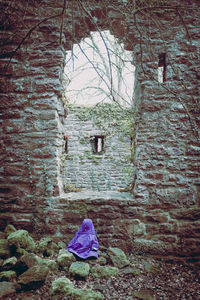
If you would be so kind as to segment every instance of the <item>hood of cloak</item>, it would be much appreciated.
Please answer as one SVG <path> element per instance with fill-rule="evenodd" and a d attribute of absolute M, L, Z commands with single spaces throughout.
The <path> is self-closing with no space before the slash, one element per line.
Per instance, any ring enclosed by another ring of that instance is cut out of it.
<path fill-rule="evenodd" d="M 79 230 L 76 233 L 74 237 L 69 243 L 67 249 L 68 251 L 73 253 L 79 257 L 83 259 L 85 259 L 91 257 L 98 257 L 98 255 L 97 251 L 99 248 L 98 240 L 97 239 L 96 234 L 93 223 L 91 219 L 84 219 Z"/>

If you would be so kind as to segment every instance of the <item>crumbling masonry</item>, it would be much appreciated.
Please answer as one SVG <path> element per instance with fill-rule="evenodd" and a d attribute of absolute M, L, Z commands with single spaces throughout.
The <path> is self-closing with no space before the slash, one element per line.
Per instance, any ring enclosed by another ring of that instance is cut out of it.
<path fill-rule="evenodd" d="M 197 258 L 199 254 L 200 179 L 199 108 L 199 73 L 198 75 L 200 37 L 199 26 L 200 14 L 199 1 L 167 1 L 161 9 L 156 0 L 153 8 L 134 7 L 130 2 L 118 1 L 106 3 L 102 1 L 66 1 L 61 0 L 15 1 L 3 0 L 0 5 L 1 13 L 0 35 L 1 39 L 0 67 L 1 73 L 0 93 L 1 125 L 1 146 L 0 185 L 1 207 L 0 224 L 3 229 L 9 222 L 18 227 L 43 233 L 68 241 L 73 235 L 84 217 L 92 218 L 97 229 L 101 246 L 115 245 L 131 251 L 142 251 L 158 255 L 192 256 Z M 109 31 L 126 44 L 126 49 L 133 52 L 133 63 L 136 68 L 135 90 L 134 147 L 134 161 L 135 173 L 133 177 L 132 194 L 115 192 L 83 193 L 64 194 L 61 172 L 61 159 L 64 149 L 64 136 L 63 123 L 66 116 L 62 100 L 62 77 L 65 60 L 65 51 L 70 50 L 73 44 L 78 42 L 96 29 Z M 158 71 L 161 75 L 158 81 Z M 65 10 L 62 3 L 66 4 Z"/>

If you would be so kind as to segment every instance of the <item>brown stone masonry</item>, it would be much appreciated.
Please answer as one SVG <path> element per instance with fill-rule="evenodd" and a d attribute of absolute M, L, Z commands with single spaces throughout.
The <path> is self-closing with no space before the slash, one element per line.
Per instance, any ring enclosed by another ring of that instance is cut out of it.
<path fill-rule="evenodd" d="M 199 65 L 200 33 L 199 29 L 200 11 L 199 1 L 164 1 L 162 5 L 155 0 L 155 6 L 146 8 L 134 7 L 131 2 L 115 1 L 76 1 L 76 9 L 71 1 L 66 1 L 66 10 L 63 9 L 63 0 L 12 1 L 4 0 L 0 3 L 0 109 L 0 192 L 1 206 L 0 225 L 2 229 L 10 222 L 16 226 L 35 231 L 33 225 L 37 225 L 37 232 L 54 235 L 62 239 L 67 239 L 66 235 L 72 236 L 85 216 L 92 218 L 99 232 L 99 238 L 103 245 L 120 245 L 129 251 L 144 251 L 158 255 L 198 256 L 199 242 L 200 168 L 200 157 L 199 128 L 200 123 L 199 88 Z M 127 50 L 133 51 L 133 63 L 136 68 L 135 78 L 134 137 L 134 161 L 135 173 L 133 177 L 132 194 L 121 196 L 117 193 L 107 196 L 103 194 L 82 196 L 78 193 L 73 195 L 71 199 L 63 193 L 63 179 L 61 175 L 61 160 L 65 145 L 64 120 L 67 114 L 62 101 L 62 77 L 65 61 L 65 52 L 72 48 L 73 43 L 77 43 L 97 28 L 101 30 L 109 30 L 121 41 L 125 43 Z"/>

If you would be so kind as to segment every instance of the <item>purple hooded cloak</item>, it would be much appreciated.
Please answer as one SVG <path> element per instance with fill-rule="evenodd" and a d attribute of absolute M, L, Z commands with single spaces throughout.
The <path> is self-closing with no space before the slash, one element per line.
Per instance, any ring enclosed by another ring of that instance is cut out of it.
<path fill-rule="evenodd" d="M 67 249 L 68 251 L 73 253 L 77 255 L 77 256 L 81 258 L 86 259 L 90 257 L 98 257 L 98 255 L 97 251 L 99 247 L 98 241 L 96 235 L 93 223 L 91 219 L 84 219 L 84 220 L 79 230 L 75 235 L 75 236 L 69 243 Z"/>

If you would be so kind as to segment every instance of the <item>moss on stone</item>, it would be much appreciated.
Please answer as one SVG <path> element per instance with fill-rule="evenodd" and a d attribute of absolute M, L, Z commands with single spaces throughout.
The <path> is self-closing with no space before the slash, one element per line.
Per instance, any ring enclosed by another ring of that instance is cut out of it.
<path fill-rule="evenodd" d="M 89 274 L 90 267 L 88 263 L 82 262 L 75 262 L 73 263 L 72 263 L 69 269 L 70 274 L 74 276 L 75 277 L 86 278 Z"/>
<path fill-rule="evenodd" d="M 3 270 L 8 270 L 12 268 L 16 265 L 17 261 L 17 258 L 13 256 L 14 257 L 11 257 L 7 259 L 3 262 L 2 267 L 5 269 Z"/>
<path fill-rule="evenodd" d="M 94 291 L 92 290 L 78 289 L 74 289 L 73 293 L 72 294 L 72 299 L 83 300 L 100 300 L 104 299 L 103 295 L 99 292 Z"/>
<path fill-rule="evenodd" d="M 92 275 L 99 278 L 103 277 L 107 277 L 108 279 L 108 277 L 117 276 L 119 272 L 119 269 L 115 267 L 109 266 L 104 266 L 96 265 L 92 267 L 91 270 Z"/>
<path fill-rule="evenodd" d="M 15 227 L 11 224 L 7 225 L 4 231 L 6 235 L 7 238 L 11 233 L 12 233 L 16 231 Z"/>
<path fill-rule="evenodd" d="M 62 268 L 69 267 L 73 261 L 74 262 L 75 262 L 75 258 L 73 254 L 64 249 L 63 249 L 64 251 L 59 254 L 57 258 L 57 263 L 58 261 L 59 266 L 64 267 Z"/>
<path fill-rule="evenodd" d="M 45 280 L 48 274 L 49 270 L 50 269 L 46 266 L 42 265 L 37 265 L 30 268 L 25 272 L 18 277 L 18 284 L 22 285 L 28 285 L 32 286 L 35 284 L 40 283 L 44 283 Z"/>
<path fill-rule="evenodd" d="M 22 248 L 28 251 L 32 251 L 34 250 L 36 246 L 34 241 L 32 237 L 30 236 L 26 230 L 18 230 L 14 232 L 13 232 L 9 235 L 7 239 L 10 246 L 15 246 L 17 248 Z"/>
<path fill-rule="evenodd" d="M 130 263 L 125 254 L 121 249 L 117 248 L 109 247 L 107 252 L 111 259 L 114 265 L 115 266 L 121 268 L 122 268 L 130 264 Z"/>
<path fill-rule="evenodd" d="M 10 255 L 10 250 L 8 242 L 6 239 L 0 239 L 0 257 L 5 258 L 9 257 Z"/>
<path fill-rule="evenodd" d="M 15 271 L 11 270 L 7 271 L 4 271 L 0 273 L 0 281 L 10 281 L 15 278 L 17 277 L 15 276 L 17 276 Z"/>
<path fill-rule="evenodd" d="M 56 299 L 61 296 L 68 296 L 72 295 L 74 290 L 74 286 L 72 282 L 69 279 L 65 277 L 61 277 L 53 281 L 51 287 L 50 291 L 51 299 Z"/>

